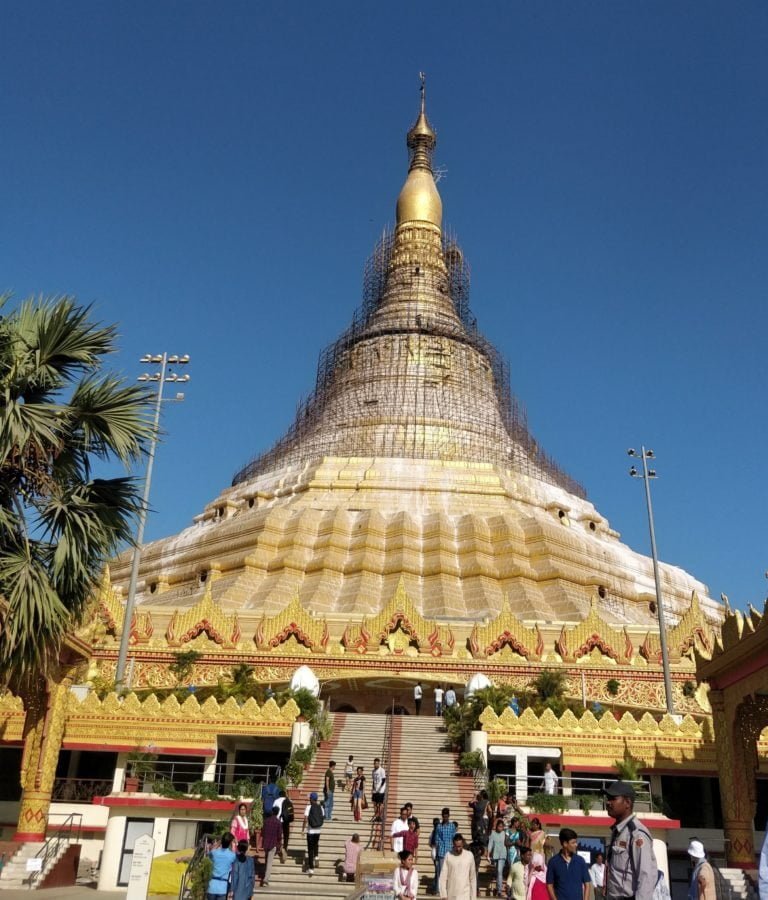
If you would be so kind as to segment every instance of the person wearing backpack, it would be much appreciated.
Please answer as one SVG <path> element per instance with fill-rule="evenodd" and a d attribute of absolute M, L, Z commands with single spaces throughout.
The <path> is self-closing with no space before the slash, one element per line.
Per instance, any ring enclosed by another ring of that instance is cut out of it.
<path fill-rule="evenodd" d="M 263 812 L 265 817 L 271 814 L 273 806 L 279 795 L 280 790 L 274 779 L 271 775 L 268 782 L 262 786 L 261 796 L 263 805 Z"/>
<path fill-rule="evenodd" d="M 309 804 L 305 807 L 302 833 L 306 832 L 307 848 L 307 858 L 306 871 L 309 876 L 314 875 L 314 868 L 319 852 L 319 842 L 321 830 L 324 822 L 324 811 L 318 800 L 318 795 L 315 791 L 309 794 Z"/>
<path fill-rule="evenodd" d="M 281 790 L 278 798 L 275 802 L 273 808 L 278 808 L 278 816 L 282 826 L 283 838 L 282 846 L 283 856 L 287 850 L 291 826 L 295 817 L 295 810 L 292 802 L 284 790 Z M 281 854 L 281 860 L 284 860 Z"/>

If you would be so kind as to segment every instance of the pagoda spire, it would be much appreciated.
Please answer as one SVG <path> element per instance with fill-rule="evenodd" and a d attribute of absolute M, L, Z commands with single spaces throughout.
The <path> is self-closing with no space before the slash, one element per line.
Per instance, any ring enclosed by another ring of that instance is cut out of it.
<path fill-rule="evenodd" d="M 408 175 L 397 201 L 397 222 L 398 226 L 407 222 L 426 222 L 440 228 L 442 219 L 442 202 L 434 181 L 432 165 L 432 157 L 436 144 L 436 135 L 427 118 L 426 111 L 425 85 L 426 75 L 421 71 L 420 111 L 416 121 L 407 134 L 407 144 L 410 156 Z"/>

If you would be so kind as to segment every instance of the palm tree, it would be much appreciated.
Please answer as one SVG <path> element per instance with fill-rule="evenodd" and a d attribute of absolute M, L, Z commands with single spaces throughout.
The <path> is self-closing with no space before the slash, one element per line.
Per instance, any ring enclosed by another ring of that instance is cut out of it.
<path fill-rule="evenodd" d="M 9 298 L 0 296 L 0 628 L 0 680 L 21 684 L 49 673 L 58 656 L 64 635 L 79 624 L 106 560 L 131 538 L 133 522 L 142 502 L 134 478 L 128 477 L 96 478 L 93 473 L 94 463 L 127 465 L 141 458 L 151 431 L 147 393 L 102 370 L 104 357 L 115 350 L 116 328 L 92 322 L 89 308 L 78 307 L 71 298 L 28 299 L 3 316 Z"/>

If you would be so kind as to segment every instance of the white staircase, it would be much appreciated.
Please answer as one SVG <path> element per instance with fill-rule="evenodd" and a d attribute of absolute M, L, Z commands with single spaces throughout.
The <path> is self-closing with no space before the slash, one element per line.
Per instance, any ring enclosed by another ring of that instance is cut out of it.
<path fill-rule="evenodd" d="M 344 768 L 349 754 L 354 755 L 354 765 L 364 766 L 367 796 L 370 804 L 370 777 L 374 757 L 381 757 L 388 717 L 383 715 L 345 714 L 332 714 L 334 721 L 334 736 L 329 744 L 320 749 L 312 766 L 307 771 L 300 788 L 290 792 L 294 804 L 296 817 L 291 829 L 287 861 L 283 865 L 276 857 L 273 867 L 269 885 L 256 888 L 255 894 L 261 897 L 277 896 L 294 898 L 302 896 L 323 898 L 323 900 L 345 900 L 354 890 L 354 884 L 341 881 L 336 871 L 336 863 L 344 857 L 344 843 L 355 832 L 359 833 L 364 848 L 372 833 L 372 804 L 367 811 L 363 821 L 354 823 L 348 796 L 343 790 Z M 329 759 L 335 759 L 337 784 L 333 820 L 325 823 L 320 837 L 319 856 L 312 877 L 303 871 L 306 852 L 306 838 L 301 833 L 304 809 L 310 792 L 316 791 L 321 800 L 324 775 Z M 259 873 L 263 870 L 263 863 L 256 868 Z M 263 852 L 259 852 L 259 861 L 263 861 Z"/>
<path fill-rule="evenodd" d="M 742 869 L 734 868 L 717 868 L 716 873 L 716 883 L 718 900 L 757 900 L 757 895 L 752 885 L 746 877 Z"/>
<path fill-rule="evenodd" d="M 43 842 L 30 842 L 23 844 L 20 848 L 10 859 L 6 861 L 0 873 L 0 890 L 36 889 L 40 887 L 46 876 L 54 867 L 67 850 L 69 845 L 66 841 L 61 841 L 58 851 L 47 859 L 42 872 L 27 872 L 27 861 L 33 858 L 44 846 Z"/>

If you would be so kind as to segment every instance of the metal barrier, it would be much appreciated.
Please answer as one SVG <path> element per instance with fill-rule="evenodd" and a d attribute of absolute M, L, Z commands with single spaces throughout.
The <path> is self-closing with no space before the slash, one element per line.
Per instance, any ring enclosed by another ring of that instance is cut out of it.
<path fill-rule="evenodd" d="M 567 808 L 579 809 L 581 797 L 593 797 L 599 801 L 599 805 L 604 809 L 604 800 L 603 791 L 619 776 L 594 777 L 571 775 L 564 778 L 560 777 L 557 794 L 567 801 Z M 526 797 L 517 797 L 518 802 L 525 805 L 527 798 L 534 794 L 545 792 L 542 775 L 530 776 L 522 779 L 511 773 L 499 773 L 492 776 L 506 782 L 507 792 L 516 796 L 522 781 Z M 654 812 L 654 802 L 649 778 L 626 782 L 634 787 L 636 795 L 635 810 Z"/>
<path fill-rule="evenodd" d="M 233 796 L 234 787 L 238 781 L 251 781 L 256 784 L 268 782 L 272 777 L 275 781 L 282 773 L 282 767 L 276 764 L 239 764 L 217 763 L 213 782 L 220 796 Z M 203 766 L 188 761 L 176 762 L 168 760 L 158 760 L 146 766 L 148 772 L 142 775 L 141 780 L 144 785 L 152 785 L 157 781 L 169 782 L 178 790 L 188 794 L 191 785 L 203 779 Z M 65 790 L 64 783 L 72 783 L 78 779 L 60 779 L 62 786 L 61 790 Z M 111 780 L 107 793 L 111 792 Z"/>
<path fill-rule="evenodd" d="M 61 777 L 55 779 L 52 794 L 52 801 L 79 803 L 91 803 L 96 796 L 107 796 L 112 792 L 113 779 L 94 779 Z"/>

